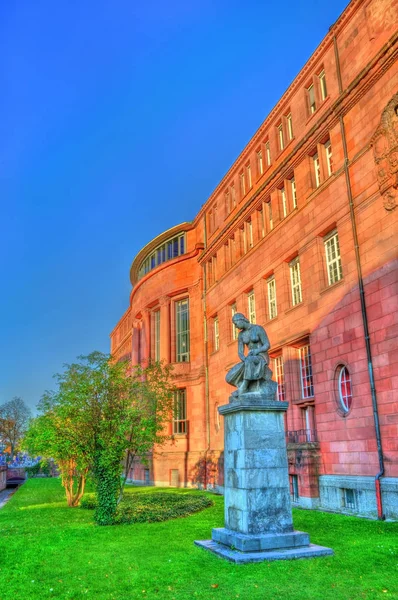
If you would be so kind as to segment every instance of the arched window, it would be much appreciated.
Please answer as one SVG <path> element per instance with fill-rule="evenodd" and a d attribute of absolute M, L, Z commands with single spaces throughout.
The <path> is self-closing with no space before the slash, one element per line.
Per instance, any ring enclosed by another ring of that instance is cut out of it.
<path fill-rule="evenodd" d="M 338 369 L 338 388 L 337 390 L 340 407 L 344 414 L 346 414 L 350 411 L 352 404 L 352 393 L 351 376 L 348 369 L 345 365 L 341 365 Z"/>

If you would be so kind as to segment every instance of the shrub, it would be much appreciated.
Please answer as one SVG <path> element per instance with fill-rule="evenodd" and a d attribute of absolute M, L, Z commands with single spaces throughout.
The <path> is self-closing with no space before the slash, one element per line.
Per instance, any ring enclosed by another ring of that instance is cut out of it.
<path fill-rule="evenodd" d="M 159 522 L 174 518 L 184 517 L 204 509 L 213 505 L 213 501 L 205 496 L 192 493 L 181 494 L 175 493 L 137 493 L 133 494 L 126 494 L 117 509 L 115 520 L 115 524 L 142 523 Z M 97 506 L 97 501 L 94 494 L 88 494 L 81 500 L 81 508 L 95 510 Z"/>
<path fill-rule="evenodd" d="M 31 466 L 25 468 L 26 472 L 29 477 L 35 477 L 39 475 L 50 476 L 51 472 L 51 462 L 47 459 L 42 459 L 35 464 Z"/>

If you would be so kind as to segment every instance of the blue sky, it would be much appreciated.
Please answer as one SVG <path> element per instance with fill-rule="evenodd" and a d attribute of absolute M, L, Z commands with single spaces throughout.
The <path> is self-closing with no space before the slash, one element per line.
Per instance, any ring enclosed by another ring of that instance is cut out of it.
<path fill-rule="evenodd" d="M 264 1 L 204 0 L 196 1 L 72 0 L 64 2 L 22 0 L 0 3 L 0 210 L 1 343 L 0 348 L 0 404 L 18 394 L 33 408 L 45 389 L 53 387 L 52 375 L 78 355 L 109 348 L 109 333 L 128 305 L 130 264 L 138 251 L 154 236 L 177 223 L 191 220 L 347 4 L 346 0 L 272 3 Z"/>

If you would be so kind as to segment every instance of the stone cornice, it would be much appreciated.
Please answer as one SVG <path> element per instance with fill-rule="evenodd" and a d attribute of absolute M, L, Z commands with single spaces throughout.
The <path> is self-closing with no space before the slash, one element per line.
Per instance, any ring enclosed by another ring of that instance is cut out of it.
<path fill-rule="evenodd" d="M 321 141 L 325 135 L 337 122 L 340 116 L 345 114 L 358 102 L 374 83 L 378 79 L 386 72 L 397 59 L 398 51 L 397 45 L 398 39 L 398 32 L 383 47 L 379 52 L 347 87 L 343 93 L 339 96 L 314 124 L 310 131 L 293 147 L 291 151 L 251 196 L 246 201 L 231 220 L 223 227 L 205 251 L 201 254 L 199 262 L 203 263 L 216 253 L 237 228 L 241 227 L 248 216 L 248 208 L 256 209 L 259 204 L 269 196 L 288 173 L 301 162 L 311 148 Z"/>
<path fill-rule="evenodd" d="M 207 210 L 209 205 L 214 201 L 233 175 L 247 160 L 254 148 L 264 136 L 275 118 L 283 113 L 284 108 L 288 106 L 294 93 L 296 92 L 297 88 L 305 86 L 307 78 L 312 74 L 316 64 L 321 58 L 329 47 L 333 44 L 333 37 L 338 35 L 359 8 L 365 4 L 365 0 L 352 0 L 345 10 L 331 27 L 326 35 L 314 52 L 310 57 L 294 80 L 263 122 L 244 149 L 231 166 L 220 182 L 206 201 L 197 215 L 194 220 L 195 225 Z"/>

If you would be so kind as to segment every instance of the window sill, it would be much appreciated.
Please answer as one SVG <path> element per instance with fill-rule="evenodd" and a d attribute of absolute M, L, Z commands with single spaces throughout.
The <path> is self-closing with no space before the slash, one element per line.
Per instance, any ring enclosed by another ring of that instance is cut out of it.
<path fill-rule="evenodd" d="M 335 288 L 343 284 L 344 284 L 344 277 L 341 278 L 341 279 L 336 282 L 325 287 L 321 289 L 319 293 L 322 295 Z"/>
<path fill-rule="evenodd" d="M 227 346 L 230 346 L 237 343 L 239 341 L 236 339 L 234 340 L 232 340 L 227 343 Z"/>
<path fill-rule="evenodd" d="M 296 304 L 297 305 L 292 306 L 286 310 L 285 309 L 285 314 L 287 314 L 301 306 L 303 306 L 304 302 L 302 300 L 301 302 Z"/>
<path fill-rule="evenodd" d="M 330 96 L 327 96 L 319 105 L 312 114 L 308 116 L 306 121 L 305 124 L 306 125 L 318 114 L 319 116 L 320 111 L 330 99 Z"/>
<path fill-rule="evenodd" d="M 171 435 L 172 440 L 173 439 L 186 439 L 188 438 L 188 434 L 186 433 L 175 433 Z"/>

